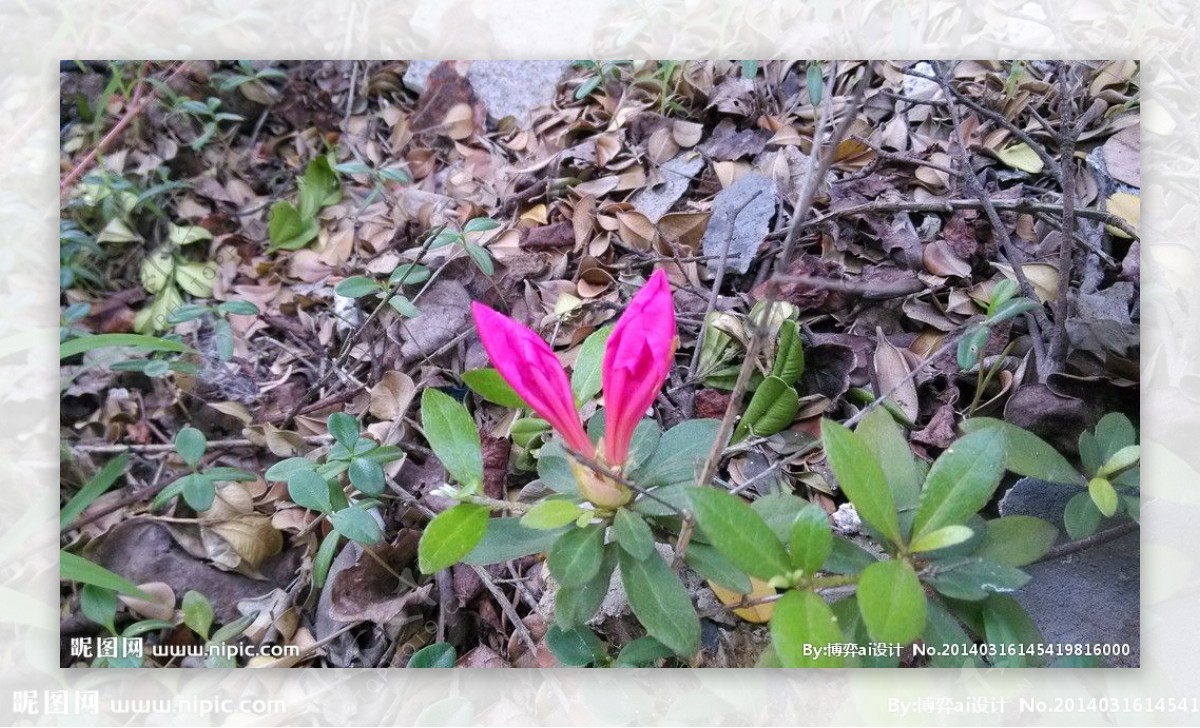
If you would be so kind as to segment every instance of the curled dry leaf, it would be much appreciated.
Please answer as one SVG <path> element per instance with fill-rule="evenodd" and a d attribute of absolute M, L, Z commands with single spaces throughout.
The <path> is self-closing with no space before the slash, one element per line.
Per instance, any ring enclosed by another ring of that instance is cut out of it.
<path fill-rule="evenodd" d="M 416 386 L 410 376 L 403 372 L 394 370 L 389 370 L 382 375 L 380 382 L 371 389 L 368 410 L 370 414 L 381 420 L 391 421 L 402 417 L 415 395 Z"/>
<path fill-rule="evenodd" d="M 139 589 L 148 594 L 153 599 L 147 600 L 121 594 L 117 597 L 136 615 L 145 619 L 154 619 L 168 621 L 174 617 L 175 607 L 175 594 L 171 586 L 163 582 L 152 582 L 138 585 Z"/>
<path fill-rule="evenodd" d="M 1048 263 L 1028 263 L 1021 266 L 1023 272 L 1033 288 L 1039 300 L 1043 303 L 1054 300 L 1058 297 L 1059 275 L 1057 267 Z M 1012 267 L 1004 263 L 992 262 L 991 265 L 998 270 L 1008 279 L 1017 283 L 1017 277 Z"/>
<path fill-rule="evenodd" d="M 882 329 L 877 328 L 877 343 L 873 360 L 878 396 L 889 396 L 910 422 L 915 422 L 919 413 L 919 402 L 917 390 L 912 375 L 913 369 L 906 353 L 889 342 L 883 334 Z"/>
<path fill-rule="evenodd" d="M 971 273 L 971 267 L 969 263 L 958 256 L 947 241 L 938 240 L 925 246 L 923 252 L 923 262 L 927 271 L 938 276 L 968 278 Z"/>

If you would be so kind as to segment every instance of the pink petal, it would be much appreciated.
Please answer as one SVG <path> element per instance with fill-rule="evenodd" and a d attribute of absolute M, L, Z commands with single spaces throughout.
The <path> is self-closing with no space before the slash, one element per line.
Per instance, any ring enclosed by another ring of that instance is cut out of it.
<path fill-rule="evenodd" d="M 676 343 L 676 327 L 672 296 L 665 272 L 660 269 L 653 274 L 648 282 L 634 297 L 616 325 L 607 343 L 602 370 L 602 382 L 606 409 L 605 458 L 609 465 L 618 467 L 626 460 L 633 431 L 652 403 L 671 370 Z"/>
<path fill-rule="evenodd" d="M 550 346 L 528 327 L 478 302 L 472 302 L 472 313 L 480 338 L 491 362 L 502 377 L 532 409 L 562 435 L 568 446 L 577 453 L 589 458 L 593 456 L 594 448 L 581 423 L 567 376 Z"/>

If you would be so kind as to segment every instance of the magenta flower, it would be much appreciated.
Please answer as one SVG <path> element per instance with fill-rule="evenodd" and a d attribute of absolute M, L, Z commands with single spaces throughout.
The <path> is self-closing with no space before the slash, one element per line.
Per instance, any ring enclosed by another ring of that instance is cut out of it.
<path fill-rule="evenodd" d="M 562 436 L 568 448 L 583 459 L 599 461 L 619 472 L 625 463 L 634 429 L 648 410 L 671 370 L 676 343 L 676 326 L 671 293 L 665 273 L 659 269 L 635 296 L 617 323 L 607 343 L 602 366 L 602 382 L 606 412 L 606 433 L 599 452 L 592 444 L 583 427 L 567 377 L 549 345 L 526 326 L 477 302 L 472 307 L 476 327 L 487 354 L 501 376 L 541 418 Z M 621 484 L 598 477 L 582 468 L 574 468 L 583 495 L 597 505 L 614 508 L 627 502 L 631 495 Z"/>

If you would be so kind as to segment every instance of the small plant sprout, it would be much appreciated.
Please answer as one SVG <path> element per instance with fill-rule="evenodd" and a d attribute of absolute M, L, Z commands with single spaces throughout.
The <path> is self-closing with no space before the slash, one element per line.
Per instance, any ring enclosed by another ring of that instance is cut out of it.
<path fill-rule="evenodd" d="M 587 462 L 594 461 L 621 474 L 626 461 L 635 428 L 661 388 L 671 368 L 677 340 L 673 304 L 665 273 L 659 270 L 633 299 L 609 336 L 603 359 L 602 378 L 606 407 L 606 432 L 599 447 L 594 447 L 581 422 L 568 378 L 550 347 L 530 329 L 480 303 L 473 304 L 473 314 L 483 345 L 498 372 L 520 397 L 562 437 L 572 453 Z M 631 500 L 632 493 L 619 482 L 598 473 L 572 458 L 572 467 L 582 495 L 599 508 L 618 508 Z"/>

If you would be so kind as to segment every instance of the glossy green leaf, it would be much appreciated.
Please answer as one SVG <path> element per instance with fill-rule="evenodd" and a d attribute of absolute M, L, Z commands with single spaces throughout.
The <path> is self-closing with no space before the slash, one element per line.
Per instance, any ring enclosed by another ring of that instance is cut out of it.
<path fill-rule="evenodd" d="M 529 529 L 521 526 L 518 518 L 495 518 L 488 521 L 486 531 L 481 539 L 466 557 L 461 560 L 472 565 L 485 565 L 503 562 L 546 551 L 565 531 L 565 529 L 546 531 Z"/>
<path fill-rule="evenodd" d="M 971 558 L 964 560 L 955 560 L 950 567 L 936 572 L 928 581 L 940 593 L 955 599 L 975 601 L 987 598 L 990 594 L 1015 591 L 1025 585 L 1031 579 L 1028 574 L 1012 566 L 981 558 Z"/>
<path fill-rule="evenodd" d="M 352 453 L 360 437 L 358 421 L 349 414 L 342 412 L 335 412 L 327 417 L 327 429 L 336 441 Z"/>
<path fill-rule="evenodd" d="M 383 288 L 375 279 L 362 276 L 354 276 L 345 279 L 338 283 L 334 289 L 336 294 L 344 297 L 353 298 L 357 298 L 382 292 Z"/>
<path fill-rule="evenodd" d="M 313 561 L 312 573 L 313 583 L 317 588 L 323 587 L 333 560 L 337 556 L 341 535 L 335 529 L 325 536 Z"/>
<path fill-rule="evenodd" d="M 557 540 L 548 552 L 547 565 L 555 579 L 564 586 L 578 586 L 592 579 L 599 571 L 604 553 L 604 541 L 605 529 L 597 525 L 591 525 L 569 530 Z"/>
<path fill-rule="evenodd" d="M 514 409 L 527 409 L 528 405 L 524 401 L 501 376 L 495 368 L 483 368 L 463 372 L 461 376 L 462 380 L 472 391 L 491 403 Z"/>
<path fill-rule="evenodd" d="M 613 526 L 613 535 L 619 546 L 636 558 L 641 559 L 648 557 L 655 549 L 653 533 L 642 517 L 627 509 L 619 509 L 614 517 Z"/>
<path fill-rule="evenodd" d="M 422 421 L 426 438 L 440 461 L 455 480 L 470 490 L 477 490 L 482 487 L 483 475 L 482 455 L 479 435 L 473 420 L 463 405 L 448 395 L 430 387 L 423 392 L 421 405 Z"/>
<path fill-rule="evenodd" d="M 592 399 L 601 391 L 603 358 L 607 342 L 615 326 L 605 326 L 590 334 L 581 346 L 575 361 L 571 376 L 571 387 L 577 402 L 582 403 Z"/>
<path fill-rule="evenodd" d="M 328 513 L 335 509 L 331 494 L 333 486 L 325 479 L 312 470 L 298 469 L 289 474 L 287 478 L 289 496 L 293 502 L 302 507 L 323 513 Z"/>
<path fill-rule="evenodd" d="M 116 594 L 113 590 L 87 584 L 80 591 L 80 607 L 83 614 L 90 620 L 105 627 L 112 634 L 116 634 L 115 621 L 116 613 L 118 604 Z"/>
<path fill-rule="evenodd" d="M 159 337 L 140 334 L 102 334 L 79 337 L 60 343 L 60 359 L 65 359 L 83 353 L 101 348 L 116 347 L 133 347 L 146 351 L 161 351 L 181 353 L 189 351 L 188 347 L 179 342 Z"/>
<path fill-rule="evenodd" d="M 486 507 L 468 503 L 461 503 L 435 516 L 426 527 L 420 540 L 418 551 L 419 569 L 426 574 L 431 574 L 459 562 L 477 546 L 489 527 L 489 512 Z"/>
<path fill-rule="evenodd" d="M 1102 515 L 1088 491 L 1077 494 L 1070 499 L 1065 507 L 1063 516 L 1065 528 L 1069 537 L 1074 541 L 1089 536 L 1095 532 L 1099 525 Z"/>
<path fill-rule="evenodd" d="M 268 217 L 268 235 L 270 242 L 268 252 L 279 250 L 297 250 L 304 247 L 317 238 L 319 231 L 318 223 L 315 218 L 301 216 L 300 212 L 290 201 L 282 200 L 271 206 Z"/>
<path fill-rule="evenodd" d="M 875 563 L 863 571 L 858 580 L 856 594 L 860 610 L 872 639 L 878 642 L 908 644 L 919 637 L 926 621 L 926 601 L 923 588 L 912 566 L 905 561 L 889 560 Z"/>
<path fill-rule="evenodd" d="M 749 594 L 753 588 L 748 576 L 727 559 L 713 546 L 692 540 L 688 545 L 684 562 L 704 578 L 720 586 L 739 594 Z"/>
<path fill-rule="evenodd" d="M 671 649 L 652 637 L 642 637 L 632 641 L 622 648 L 615 662 L 615 667 L 642 667 L 651 666 L 658 660 L 670 657 L 674 654 Z"/>
<path fill-rule="evenodd" d="M 894 543 L 902 542 L 894 497 L 880 463 L 874 458 L 864 439 L 833 420 L 824 420 L 822 424 L 822 436 L 828 460 L 842 490 L 855 506 L 860 518 Z"/>
<path fill-rule="evenodd" d="M 1058 530 L 1054 525 L 1039 518 L 1023 515 L 1013 515 L 988 521 L 982 542 L 976 553 L 981 557 L 1014 567 L 1020 567 L 1034 562 L 1046 554 L 1053 546 L 1057 538 Z"/>
<path fill-rule="evenodd" d="M 985 429 L 993 429 L 999 432 L 1004 439 L 1004 467 L 1017 474 L 1052 482 L 1085 485 L 1086 481 L 1065 458 L 1041 438 L 1024 429 L 998 419 L 975 417 L 962 422 L 961 428 L 966 435 Z"/>
<path fill-rule="evenodd" d="M 833 545 L 833 538 L 828 518 L 824 511 L 818 507 L 812 506 L 800 512 L 790 535 L 790 546 L 792 565 L 808 574 L 812 574 L 820 570 L 831 553 Z"/>
<path fill-rule="evenodd" d="M 913 535 L 917 538 L 947 526 L 961 524 L 986 505 L 999 483 L 1003 472 L 1004 438 L 992 429 L 986 429 L 960 438 L 935 461 L 931 468 L 920 496 L 913 524 Z"/>
<path fill-rule="evenodd" d="M 203 638 L 207 640 L 214 620 L 214 609 L 208 598 L 203 594 L 194 590 L 189 590 L 184 595 L 182 601 L 182 611 L 184 624 Z"/>
<path fill-rule="evenodd" d="M 699 648 L 700 623 L 690 598 L 678 576 L 655 550 L 648 558 L 638 559 L 619 549 L 619 560 L 623 583 L 634 614 L 650 635 L 682 657 L 690 657 Z"/>
<path fill-rule="evenodd" d="M 185 427 L 179 431 L 174 442 L 176 450 L 185 463 L 194 468 L 198 466 L 207 446 L 207 440 L 203 433 L 194 427 Z"/>
<path fill-rule="evenodd" d="M 454 668 L 457 657 L 456 651 L 453 645 L 439 642 L 431 644 L 415 652 L 405 667 L 414 669 L 447 668 Z"/>
<path fill-rule="evenodd" d="M 356 457 L 351 461 L 348 472 L 351 484 L 362 493 L 375 496 L 382 494 L 386 488 L 385 475 L 381 466 L 378 462 L 364 457 Z"/>
<path fill-rule="evenodd" d="M 738 497 L 714 488 L 698 488 L 690 493 L 697 524 L 707 540 L 727 559 L 743 571 L 764 581 L 791 571 L 791 562 L 783 546 L 760 516 Z"/>
<path fill-rule="evenodd" d="M 1119 501 L 1118 496 L 1110 481 L 1103 477 L 1094 477 L 1089 482 L 1088 489 L 1091 499 L 1100 513 L 1106 517 L 1112 517 L 1116 512 Z"/>
<path fill-rule="evenodd" d="M 751 434 L 758 436 L 768 436 L 779 432 L 791 424 L 799 408 L 799 400 L 795 389 L 776 376 L 767 376 L 756 390 L 732 437 L 731 442 L 739 442 Z"/>
<path fill-rule="evenodd" d="M 909 551 L 916 553 L 939 550 L 962 543 L 970 539 L 975 534 L 972 529 L 964 525 L 950 525 L 927 533 L 912 541 L 909 546 Z"/>
<path fill-rule="evenodd" d="M 60 511 L 60 529 L 65 529 L 98 497 L 110 488 L 125 471 L 131 455 L 127 452 L 123 452 L 108 461 L 68 502 Z"/>
<path fill-rule="evenodd" d="M 572 667 L 581 667 L 592 664 L 604 658 L 606 654 L 604 644 L 593 631 L 584 626 L 565 628 L 553 624 L 546 633 L 545 640 L 547 646 L 561 664 Z"/>
<path fill-rule="evenodd" d="M 363 508 L 355 506 L 348 506 L 332 513 L 329 517 L 331 524 L 336 531 L 347 538 L 365 546 L 373 545 L 382 541 L 384 535 L 381 527 L 373 515 Z"/>
<path fill-rule="evenodd" d="M 785 543 L 790 539 L 793 525 L 803 510 L 814 506 L 807 501 L 791 493 L 775 492 L 756 499 L 751 504 L 751 508 L 762 517 L 776 537 L 781 543 Z"/>
<path fill-rule="evenodd" d="M 712 448 L 720 427 L 720 421 L 713 419 L 687 420 L 663 433 L 654 452 L 631 474 L 631 480 L 644 489 L 655 488 L 677 484 L 694 485 L 702 467 Z"/>
<path fill-rule="evenodd" d="M 1020 604 L 1010 597 L 1002 595 L 993 595 L 982 605 L 982 614 L 986 640 L 988 644 L 996 646 L 1015 647 L 1027 645 L 1039 645 L 1046 641 L 1030 616 Z M 1026 656 L 1019 651 L 1012 654 L 999 654 L 991 660 L 996 667 L 1013 667 L 1040 666 L 1045 662 L 1045 658 L 1036 654 Z"/>
<path fill-rule="evenodd" d="M 583 583 L 573 586 L 560 586 L 555 595 L 555 621 L 565 628 L 584 624 L 596 614 L 609 590 L 612 575 L 617 565 L 619 547 L 613 543 L 605 544 L 601 565 L 595 576 Z"/>
<path fill-rule="evenodd" d="M 779 660 L 784 667 L 796 668 L 805 667 L 840 667 L 844 661 L 842 657 L 829 655 L 823 650 L 831 644 L 844 642 L 845 638 L 831 609 L 819 595 L 807 590 L 794 590 L 786 593 L 776 604 L 770 624 L 772 643 Z"/>
<path fill-rule="evenodd" d="M 887 463 L 884 474 L 893 495 L 896 508 L 902 511 L 915 509 L 923 480 L 924 475 L 900 427 L 886 408 L 878 407 L 868 412 L 855 431 L 879 463 Z"/>
<path fill-rule="evenodd" d="M 975 368 L 986 345 L 991 332 L 990 327 L 986 324 L 973 324 L 959 340 L 957 347 L 957 364 L 961 370 L 970 370 Z"/>
<path fill-rule="evenodd" d="M 790 386 L 794 385 L 804 371 L 805 363 L 804 354 L 796 320 L 786 319 L 780 327 L 776 355 L 771 374 Z"/>
<path fill-rule="evenodd" d="M 520 518 L 521 525 L 529 529 L 548 530 L 554 530 L 575 522 L 585 511 L 576 504 L 570 501 L 558 498 L 549 498 L 538 503 L 534 506 Z"/>
<path fill-rule="evenodd" d="M 1137 445 L 1130 445 L 1122 448 L 1110 456 L 1106 462 L 1097 472 L 1097 476 L 1106 478 L 1111 475 L 1119 472 L 1137 463 L 1140 458 L 1140 447 Z"/>
<path fill-rule="evenodd" d="M 72 581 L 84 584 L 88 584 L 147 600 L 153 600 L 152 596 L 141 590 L 134 584 L 118 574 L 75 554 L 65 551 L 60 551 L 60 579 L 64 581 Z"/>

